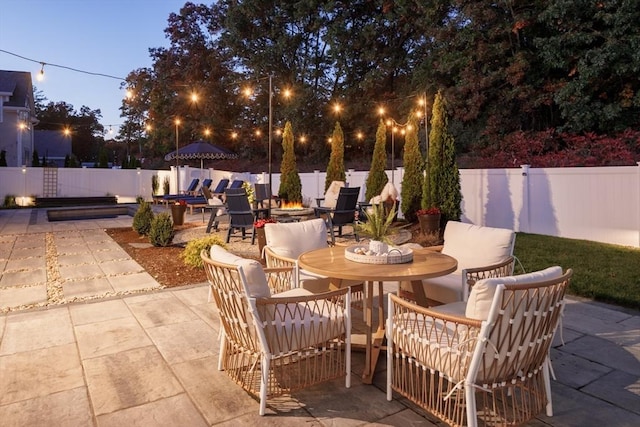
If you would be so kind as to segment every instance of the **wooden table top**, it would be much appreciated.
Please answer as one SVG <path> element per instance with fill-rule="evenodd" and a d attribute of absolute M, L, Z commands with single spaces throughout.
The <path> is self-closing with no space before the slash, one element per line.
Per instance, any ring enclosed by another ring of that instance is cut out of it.
<path fill-rule="evenodd" d="M 313 273 L 329 277 L 351 280 L 378 281 L 418 280 L 445 275 L 455 271 L 457 267 L 457 261 L 452 257 L 436 252 L 425 250 L 414 250 L 412 262 L 399 264 L 369 264 L 356 262 L 346 259 L 344 255 L 345 247 L 335 246 L 315 250 L 303 253 L 298 260 L 300 267 Z"/>

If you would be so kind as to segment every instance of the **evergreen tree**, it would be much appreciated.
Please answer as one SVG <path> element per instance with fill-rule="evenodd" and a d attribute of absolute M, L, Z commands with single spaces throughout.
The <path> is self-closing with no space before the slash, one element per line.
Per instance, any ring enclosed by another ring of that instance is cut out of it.
<path fill-rule="evenodd" d="M 103 168 L 108 168 L 108 156 L 107 151 L 103 148 L 101 148 L 99 154 L 98 166 L 96 167 Z"/>
<path fill-rule="evenodd" d="M 40 166 L 40 162 L 39 157 L 37 150 L 34 149 L 32 156 L 32 167 L 38 167 Z"/>
<path fill-rule="evenodd" d="M 302 187 L 300 177 L 297 170 L 294 148 L 294 137 L 291 123 L 288 120 L 285 125 L 282 144 L 283 148 L 283 154 L 281 166 L 281 179 L 278 196 L 283 199 L 292 202 L 302 202 Z"/>
<path fill-rule="evenodd" d="M 413 114 L 409 118 L 407 125 L 407 130 L 403 155 L 404 173 L 401 192 L 401 209 L 405 218 L 409 221 L 414 221 L 416 218 L 416 212 L 421 206 L 423 174 L 423 162 L 418 139 L 418 122 Z"/>
<path fill-rule="evenodd" d="M 6 150 L 1 150 L 0 153 L 0 167 L 5 167 L 7 166 L 6 155 Z"/>
<path fill-rule="evenodd" d="M 64 163 L 64 167 L 66 168 L 70 167 L 70 157 L 68 154 L 65 156 Z"/>
<path fill-rule="evenodd" d="M 344 165 L 344 135 L 340 123 L 336 121 L 331 141 L 331 151 L 330 158 L 326 173 L 325 186 L 325 193 L 333 181 L 346 181 L 346 177 Z"/>
<path fill-rule="evenodd" d="M 446 102 L 440 90 L 434 100 L 431 122 L 429 153 L 429 169 L 426 176 L 425 189 L 423 189 L 423 196 L 422 207 L 426 208 L 433 207 L 439 207 L 442 214 L 441 220 L 445 225 L 447 220 L 459 220 L 461 215 L 461 204 L 462 200 L 459 171 L 456 163 L 455 146 L 455 141 L 448 128 L 448 119 L 446 109 Z"/>
<path fill-rule="evenodd" d="M 388 177 L 385 172 L 386 162 L 386 126 L 383 120 L 380 120 L 376 134 L 376 140 L 374 148 L 371 166 L 366 181 L 366 189 L 365 198 L 367 201 L 380 194 L 388 181 Z"/>

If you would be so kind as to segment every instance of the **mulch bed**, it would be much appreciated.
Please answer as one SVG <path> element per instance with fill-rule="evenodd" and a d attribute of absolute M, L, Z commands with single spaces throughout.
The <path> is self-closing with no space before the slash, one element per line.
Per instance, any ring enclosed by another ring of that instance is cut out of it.
<path fill-rule="evenodd" d="M 115 241 L 159 283 L 167 287 L 173 287 L 206 282 L 206 276 L 203 268 L 196 268 L 185 265 L 180 255 L 184 248 L 181 246 L 175 245 L 164 247 L 135 247 L 130 243 L 136 243 L 140 244 L 149 243 L 148 237 L 139 235 L 136 231 L 131 228 L 115 228 L 106 230 L 107 234 Z M 189 225 L 175 227 L 177 230 L 185 228 L 189 228 Z"/>

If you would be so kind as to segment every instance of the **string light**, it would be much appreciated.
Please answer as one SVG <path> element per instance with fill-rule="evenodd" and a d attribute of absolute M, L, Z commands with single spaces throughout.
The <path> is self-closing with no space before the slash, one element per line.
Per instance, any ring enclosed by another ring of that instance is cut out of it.
<path fill-rule="evenodd" d="M 40 82 L 44 80 L 44 69 L 45 63 L 43 62 L 41 62 L 41 69 L 36 78 L 38 82 L 39 81 Z"/>
<path fill-rule="evenodd" d="M 81 73 L 85 74 L 99 76 L 114 79 L 122 81 L 127 81 L 124 78 L 111 75 L 83 70 L 67 66 L 45 62 L 28 58 L 23 56 L 6 50 L 0 49 L 0 53 L 1 52 L 23 59 L 32 62 L 41 64 L 42 66 L 40 73 L 40 75 L 44 76 L 44 65 L 65 69 L 72 71 Z"/>

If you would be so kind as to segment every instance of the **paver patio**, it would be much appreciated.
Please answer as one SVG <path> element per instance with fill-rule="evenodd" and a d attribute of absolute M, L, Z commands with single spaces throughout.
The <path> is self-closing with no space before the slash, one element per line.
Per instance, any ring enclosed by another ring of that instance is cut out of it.
<path fill-rule="evenodd" d="M 373 385 L 362 384 L 359 378 L 364 361 L 364 353 L 353 351 L 353 386 L 348 390 L 340 379 L 272 400 L 267 404 L 267 417 L 259 417 L 257 400 L 235 385 L 225 373 L 217 370 L 219 323 L 212 304 L 207 302 L 207 286 L 203 283 L 179 288 L 149 290 L 145 292 L 0 314 L 0 424 L 8 426 L 45 425 L 55 426 L 188 425 L 362 425 L 439 425 L 434 419 L 397 395 L 388 403 L 385 393 L 386 359 L 381 356 Z M 563 319 L 563 346 L 558 335 L 552 353 L 553 366 L 557 379 L 552 382 L 554 414 L 551 418 L 541 415 L 526 425 L 577 426 L 603 425 L 640 426 L 640 313 L 589 301 L 570 298 Z M 131 217 L 120 217 L 115 220 L 80 221 L 62 225 L 41 222 L 41 213 L 36 214 L 38 221 L 29 225 L 30 211 L 0 211 L 0 267 L 5 271 L 13 251 L 31 248 L 28 235 L 43 246 L 40 236 L 44 231 L 82 232 L 88 235 L 107 227 L 130 225 Z M 43 284 L 14 288 L 11 282 L 0 279 L 0 307 L 22 292 L 34 293 L 31 299 L 42 298 Z M 106 282 L 96 279 L 86 283 L 81 293 L 102 292 L 107 286 Z M 108 281 L 112 289 L 118 286 L 120 270 L 109 272 Z M 102 263 L 102 259 L 92 264 L 77 264 L 90 269 Z"/>

